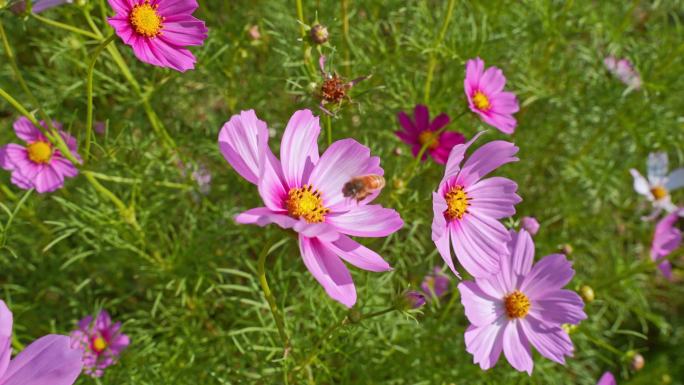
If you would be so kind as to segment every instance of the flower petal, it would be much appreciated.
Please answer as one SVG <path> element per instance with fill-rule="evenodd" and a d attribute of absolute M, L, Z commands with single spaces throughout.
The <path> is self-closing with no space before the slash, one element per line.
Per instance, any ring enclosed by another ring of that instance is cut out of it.
<path fill-rule="evenodd" d="M 511 238 L 508 244 L 508 250 L 511 252 L 501 258 L 501 277 L 509 291 L 517 289 L 531 269 L 534 261 L 534 243 L 529 233 L 524 230 L 517 232 L 510 230 Z"/>
<path fill-rule="evenodd" d="M 72 349 L 70 345 L 70 338 L 62 335 L 47 335 L 37 340 L 28 346 L 11 361 L 3 379 L 2 385 L 72 385 L 80 374 L 83 366 L 82 358 L 83 352 L 79 349 Z"/>
<path fill-rule="evenodd" d="M 45 165 L 36 175 L 34 181 L 35 188 L 38 193 L 46 193 L 54 191 L 62 187 L 64 183 L 64 177 L 60 174 L 55 171 L 51 166 Z"/>
<path fill-rule="evenodd" d="M 635 169 L 630 169 L 630 173 L 631 173 L 634 179 L 634 189 L 637 193 L 641 195 L 650 196 L 650 186 L 647 180 Z"/>
<path fill-rule="evenodd" d="M 165 20 L 164 25 L 163 33 L 161 37 L 170 44 L 178 46 L 201 46 L 208 35 L 208 30 L 203 21 L 189 15 L 185 16 L 177 17 Z"/>
<path fill-rule="evenodd" d="M 453 176 L 458 174 L 461 170 L 460 165 L 464 158 L 466 150 L 485 132 L 481 131 L 471 138 L 471 140 L 466 143 L 457 145 L 453 147 L 450 154 L 445 168 L 445 172 L 443 180 L 445 180 Z"/>
<path fill-rule="evenodd" d="M 479 216 L 486 216 L 497 219 L 509 217 L 515 214 L 515 205 L 523 200 L 516 193 L 518 185 L 510 179 L 499 177 L 493 177 L 477 181 L 474 185 L 466 187 L 465 191 L 470 199 L 469 204 L 468 211 Z"/>
<path fill-rule="evenodd" d="M 12 350 L 11 342 L 12 338 L 13 319 L 13 315 L 7 306 L 4 301 L 0 300 L 0 379 L 3 378 L 3 375 L 7 369 L 10 361 Z"/>
<path fill-rule="evenodd" d="M 519 159 L 514 156 L 519 150 L 513 143 L 505 141 L 497 140 L 485 144 L 476 150 L 466 161 L 459 175 L 457 183 L 467 186 L 479 180 L 497 168 L 507 163 L 518 161 Z"/>
<path fill-rule="evenodd" d="M 341 235 L 335 242 L 326 243 L 326 246 L 341 258 L 359 268 L 367 271 L 380 272 L 391 270 L 391 266 L 378 254 L 348 237 L 349 236 Z"/>
<path fill-rule="evenodd" d="M 550 327 L 531 317 L 528 317 L 520 322 L 523 332 L 529 341 L 539 352 L 542 356 L 561 364 L 565 364 L 565 356 L 572 356 L 574 346 L 567 333 L 557 326 Z"/>
<path fill-rule="evenodd" d="M 385 237 L 399 230 L 403 225 L 403 221 L 397 212 L 392 209 L 385 208 L 379 205 L 363 205 L 354 208 L 347 212 L 340 215 L 328 215 L 325 220 L 341 233 L 354 236 L 369 237 Z"/>
<path fill-rule="evenodd" d="M 531 270 L 524 279 L 519 289 L 533 300 L 537 299 L 541 299 L 549 292 L 561 289 L 571 280 L 575 273 L 565 255 L 559 254 L 552 254 L 543 258 L 533 266 Z"/>
<path fill-rule="evenodd" d="M 584 304 L 580 296 L 573 291 L 563 289 L 550 291 L 546 293 L 541 297 L 534 298 L 530 295 L 532 301 L 530 309 L 530 315 L 544 322 L 559 325 L 564 323 L 573 324 L 577 324 L 588 317 L 583 310 Z"/>
<path fill-rule="evenodd" d="M 616 381 L 612 373 L 608 372 L 605 372 L 599 380 L 597 384 L 595 385 L 617 385 Z"/>
<path fill-rule="evenodd" d="M 268 144 L 268 129 L 266 123 L 257 118 L 253 109 L 247 111 L 243 111 L 238 115 L 233 115 L 229 121 L 225 123 L 220 132 L 218 138 L 218 142 L 220 150 L 227 162 L 245 179 L 251 183 L 257 184 L 260 173 L 259 163 L 260 159 L 259 142 L 261 140 L 266 141 L 266 146 L 261 150 L 270 151 Z"/>
<path fill-rule="evenodd" d="M 284 179 L 288 186 L 293 187 L 301 187 L 308 182 L 310 173 L 314 165 L 318 163 L 319 155 L 317 142 L 320 131 L 319 118 L 314 116 L 310 110 L 306 109 L 295 112 L 288 123 L 283 136 L 280 149 L 280 156 Z M 320 185 L 315 187 L 320 189 Z"/>
<path fill-rule="evenodd" d="M 672 191 L 679 188 L 684 187 L 684 168 L 680 168 L 675 170 L 668 175 L 667 180 L 665 187 L 668 191 Z"/>
<path fill-rule="evenodd" d="M 491 324 L 504 315 L 504 310 L 502 300 L 490 296 L 481 290 L 477 283 L 472 281 L 463 281 L 458 286 L 461 297 L 461 302 L 464 307 L 466 316 L 469 322 L 474 325 L 480 327 Z"/>
<path fill-rule="evenodd" d="M 506 326 L 503 335 L 503 348 L 504 354 L 508 362 L 517 370 L 527 372 L 530 376 L 533 369 L 533 363 L 530 349 L 528 341 L 525 335 L 519 330 L 518 321 L 516 320 L 511 320 Z"/>
<path fill-rule="evenodd" d="M 414 112 L 415 126 L 419 132 L 421 132 L 428 129 L 430 124 L 429 119 L 429 111 L 427 106 L 421 104 L 417 104 L 414 108 Z"/>
<path fill-rule="evenodd" d="M 117 14 L 123 14 L 127 16 L 132 7 L 130 0 L 108 0 L 109 5 L 112 7 Z"/>
<path fill-rule="evenodd" d="M 36 127 L 33 124 L 28 118 L 22 116 L 15 121 L 13 125 L 14 130 L 17 136 L 18 137 L 28 143 L 36 141 L 42 138 L 42 134 L 40 130 Z"/>
<path fill-rule="evenodd" d="M 356 290 L 350 274 L 343 262 L 335 255 L 333 251 L 327 248 L 317 238 L 310 238 L 300 235 L 299 238 L 299 244 L 302 258 L 307 268 L 318 282 L 322 285 L 329 296 L 339 302 L 350 308 L 356 303 Z"/>
<path fill-rule="evenodd" d="M 399 123 L 404 129 L 404 131 L 410 134 L 417 135 L 420 131 L 417 129 L 412 120 L 405 112 L 401 111 L 397 113 L 397 119 Z"/>
<path fill-rule="evenodd" d="M 503 333 L 505 328 L 505 324 L 501 318 L 497 322 L 479 327 L 473 325 L 469 326 L 464 335 L 465 339 L 466 349 L 469 353 L 473 355 L 473 362 L 479 365 L 481 369 L 486 370 L 490 369 L 495 365 L 499 358 L 503 348 Z"/>

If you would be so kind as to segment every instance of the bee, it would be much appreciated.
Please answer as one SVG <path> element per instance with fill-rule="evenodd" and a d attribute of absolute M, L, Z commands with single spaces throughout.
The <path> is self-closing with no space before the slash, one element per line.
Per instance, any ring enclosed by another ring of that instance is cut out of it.
<path fill-rule="evenodd" d="M 356 199 L 357 203 L 364 199 L 377 190 L 382 189 L 385 185 L 385 180 L 383 176 L 374 174 L 357 176 L 350 179 L 342 188 L 342 193 L 344 197 L 349 198 Z"/>

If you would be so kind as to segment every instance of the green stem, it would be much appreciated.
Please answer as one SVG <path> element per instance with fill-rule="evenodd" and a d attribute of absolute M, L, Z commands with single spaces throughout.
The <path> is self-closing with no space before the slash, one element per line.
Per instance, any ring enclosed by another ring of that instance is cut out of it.
<path fill-rule="evenodd" d="M 437 57 L 436 53 L 443 41 L 451 19 L 452 18 L 453 10 L 455 6 L 456 0 L 450 0 L 448 6 L 446 15 L 443 21 L 442 27 L 438 36 L 433 46 L 433 48 L 430 54 L 427 76 L 424 92 L 424 104 L 428 105 L 430 100 L 431 84 L 433 80 L 434 73 L 437 63 Z"/>
<path fill-rule="evenodd" d="M 380 316 L 391 312 L 395 310 L 397 310 L 397 308 L 393 306 L 394 307 L 387 308 L 383 310 L 378 311 L 371 313 L 365 314 L 360 317 L 359 322 L 368 319 Z"/>
<path fill-rule="evenodd" d="M 98 46 L 94 53 L 88 68 L 87 77 L 87 109 L 86 132 L 84 155 L 84 164 L 89 160 L 92 134 L 93 120 L 93 78 L 95 65 L 97 60 L 104 48 L 114 40 L 115 35 L 112 35 Z"/>
<path fill-rule="evenodd" d="M 23 106 L 7 92 L 4 89 L 0 88 L 0 95 L 22 115 L 26 117 L 37 127 L 41 127 L 37 119 Z"/>
<path fill-rule="evenodd" d="M 267 301 L 278 330 L 279 335 L 283 345 L 284 356 L 287 357 L 291 350 L 291 342 L 289 337 L 286 332 L 284 318 L 277 305 L 276 300 L 271 290 L 266 277 L 265 264 L 267 256 L 279 245 L 273 245 L 269 242 L 261 251 L 258 258 L 258 277 L 264 296 Z M 284 362 L 283 367 L 286 368 L 287 366 Z"/>
<path fill-rule="evenodd" d="M 349 323 L 349 317 L 345 317 L 340 321 L 335 323 L 326 329 L 319 339 L 316 342 L 310 354 L 303 360 L 301 364 L 297 365 L 293 370 L 294 373 L 310 365 L 317 356 L 322 346 L 324 341 L 328 339 L 337 330 L 345 326 Z"/>
<path fill-rule="evenodd" d="M 75 33 L 94 39 L 99 39 L 99 37 L 93 33 L 76 27 L 49 19 L 44 17 L 37 14 L 32 13 L 29 15 L 39 21 L 51 26 Z"/>
<path fill-rule="evenodd" d="M 345 72 L 346 76 L 350 77 L 350 44 L 349 29 L 348 6 L 348 0 L 341 0 L 342 25 L 343 33 L 343 45 L 345 61 Z"/>
<path fill-rule="evenodd" d="M 123 219 L 137 230 L 142 231 L 138 224 L 135 216 L 135 212 L 124 204 L 117 196 L 108 189 L 101 184 L 94 176 L 92 172 L 82 170 L 82 173 L 91 184 L 96 191 L 102 195 L 110 200 L 118 209 Z"/>
<path fill-rule="evenodd" d="M 326 114 L 324 115 L 326 118 L 326 127 L 327 135 L 328 145 L 329 147 L 332 143 L 332 118 L 330 115 Z"/>
<path fill-rule="evenodd" d="M 92 176 L 100 180 L 104 180 L 115 183 L 120 184 L 142 184 L 144 180 L 137 179 L 114 176 L 112 176 L 92 171 L 88 171 Z M 153 182 L 146 181 L 146 183 L 149 183 L 155 186 L 164 187 L 173 189 L 188 190 L 193 188 L 192 186 L 184 184 L 165 181 L 151 181 Z"/>
<path fill-rule="evenodd" d="M 302 0 L 296 0 L 297 17 L 298 17 L 300 28 L 300 34 L 303 40 L 306 38 L 306 30 L 304 24 L 304 17 Z"/>

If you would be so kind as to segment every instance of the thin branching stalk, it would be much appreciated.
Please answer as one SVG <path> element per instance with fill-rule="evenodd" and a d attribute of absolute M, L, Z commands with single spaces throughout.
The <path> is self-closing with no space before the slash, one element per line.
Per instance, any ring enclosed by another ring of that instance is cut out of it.
<path fill-rule="evenodd" d="M 86 133 L 84 151 L 84 163 L 88 162 L 90 154 L 91 141 L 93 124 L 93 78 L 95 65 L 97 60 L 103 49 L 113 41 L 116 35 L 111 35 L 102 43 L 96 49 L 92 57 L 88 68 L 87 77 L 87 108 Z"/>
<path fill-rule="evenodd" d="M 344 62 L 345 72 L 346 76 L 349 77 L 351 69 L 350 58 L 350 45 L 349 28 L 348 5 L 348 0 L 341 0 L 342 25 L 343 37 L 343 44 L 345 63 Z"/>
<path fill-rule="evenodd" d="M 79 28 L 44 17 L 37 14 L 31 13 L 30 15 L 37 20 L 51 26 L 58 28 L 88 37 L 92 39 L 100 39 L 97 35 L 89 31 Z"/>
<path fill-rule="evenodd" d="M 328 145 L 329 147 L 332 143 L 332 118 L 329 114 L 325 114 L 326 125 L 327 137 Z"/>
<path fill-rule="evenodd" d="M 437 52 L 441 46 L 453 14 L 453 10 L 455 6 L 456 0 L 450 0 L 447 9 L 440 32 L 432 48 L 429 59 L 427 76 L 424 91 L 424 104 L 429 105 L 431 86 L 433 79 L 434 73 L 437 63 Z"/>

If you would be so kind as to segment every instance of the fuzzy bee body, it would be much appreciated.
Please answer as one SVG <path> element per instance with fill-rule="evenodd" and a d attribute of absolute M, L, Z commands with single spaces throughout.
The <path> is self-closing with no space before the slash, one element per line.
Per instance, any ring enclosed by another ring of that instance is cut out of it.
<path fill-rule="evenodd" d="M 351 179 L 343 186 L 342 191 L 344 197 L 355 199 L 357 203 L 364 199 L 373 193 L 374 191 L 382 189 L 385 185 L 385 180 L 383 176 L 374 174 L 370 174 L 368 175 L 358 176 Z"/>

